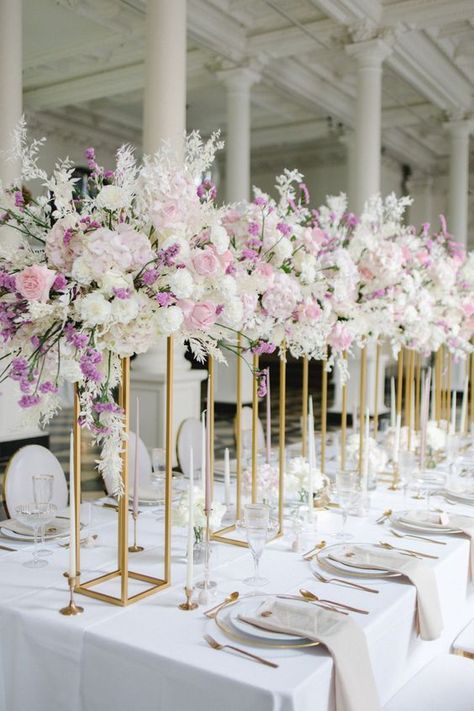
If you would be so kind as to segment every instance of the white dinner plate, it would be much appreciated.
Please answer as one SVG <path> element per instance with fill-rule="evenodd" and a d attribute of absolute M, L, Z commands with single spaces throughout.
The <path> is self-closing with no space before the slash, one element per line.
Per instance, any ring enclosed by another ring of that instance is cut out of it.
<path fill-rule="evenodd" d="M 0 534 L 7 538 L 24 541 L 32 542 L 34 539 L 33 532 L 25 526 L 14 520 L 2 522 L 0 529 Z M 68 519 L 55 519 L 46 526 L 45 540 L 53 540 L 58 538 L 62 538 L 69 535 L 70 524 Z M 84 526 L 81 523 L 81 528 Z"/>
<path fill-rule="evenodd" d="M 421 533 L 438 534 L 443 534 L 460 533 L 459 529 L 454 528 L 448 525 L 439 524 L 425 520 L 423 514 L 430 513 L 420 510 L 416 512 L 416 516 L 407 516 L 411 512 L 403 511 L 393 513 L 390 518 L 391 522 L 397 527 Z"/>
<path fill-rule="evenodd" d="M 233 619 L 244 610 L 249 614 L 253 614 L 265 600 L 275 595 L 259 593 L 249 593 L 241 598 L 237 603 L 223 607 L 216 613 L 215 622 L 219 629 L 231 639 L 252 647 L 261 647 L 279 649 L 294 649 L 318 646 L 319 643 L 308 639 L 280 633 L 276 633 L 256 627 L 242 621 L 237 622 L 238 626 L 234 625 Z M 310 604 L 301 599 L 290 601 L 297 605 Z"/>
<path fill-rule="evenodd" d="M 337 573 L 351 577 L 364 577 L 368 578 L 393 577 L 399 577 L 400 573 L 392 571 L 358 565 L 351 565 L 349 556 L 346 563 L 332 557 L 343 558 L 355 546 L 366 549 L 375 553 L 381 553 L 372 543 L 337 543 L 322 549 L 310 560 L 310 568 L 316 572 L 319 572 L 319 566 Z"/>
<path fill-rule="evenodd" d="M 229 614 L 228 619 L 231 624 L 239 633 L 253 637 L 257 639 L 279 643 L 298 643 L 303 639 L 299 636 L 291 635 L 258 628 L 239 618 L 242 616 L 254 616 L 266 597 L 258 597 L 254 599 L 245 599 L 238 603 L 229 607 Z M 293 603 L 296 605 L 309 604 L 302 600 L 288 600 L 285 602 Z"/>

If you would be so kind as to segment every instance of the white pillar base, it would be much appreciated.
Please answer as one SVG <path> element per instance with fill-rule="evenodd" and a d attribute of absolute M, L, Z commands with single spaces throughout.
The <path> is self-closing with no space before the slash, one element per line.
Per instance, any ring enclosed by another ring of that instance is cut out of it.
<path fill-rule="evenodd" d="M 236 405 L 237 397 L 237 360 L 238 356 L 233 353 L 225 352 L 227 364 L 216 364 L 215 373 L 215 401 L 221 403 L 232 404 Z M 252 402 L 252 396 L 253 382 L 252 373 L 250 369 L 252 364 L 252 355 L 247 356 L 240 356 L 247 361 L 248 365 L 242 361 L 241 368 L 241 385 L 242 403 L 245 405 Z"/>
<path fill-rule="evenodd" d="M 39 437 L 43 437 L 48 434 L 45 430 L 25 424 L 26 415 L 24 410 L 18 405 L 18 401 L 21 396 L 17 383 L 11 380 L 7 380 L 0 385 L 0 442 L 6 442 Z"/>
<path fill-rule="evenodd" d="M 166 405 L 166 373 L 132 368 L 131 374 L 130 427 L 133 432 L 136 428 L 136 397 L 140 398 L 140 435 L 148 449 L 165 447 Z M 172 465 L 177 466 L 176 444 L 178 431 L 181 424 L 185 419 L 192 417 L 199 419 L 201 406 L 201 383 L 207 376 L 207 370 L 189 370 L 174 371 L 173 388 L 173 412 Z"/>

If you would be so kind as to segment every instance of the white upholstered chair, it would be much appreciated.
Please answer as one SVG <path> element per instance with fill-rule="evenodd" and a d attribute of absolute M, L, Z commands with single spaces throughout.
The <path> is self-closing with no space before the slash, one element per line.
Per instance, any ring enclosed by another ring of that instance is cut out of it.
<path fill-rule="evenodd" d="M 180 468 L 185 476 L 189 476 L 190 452 L 192 446 L 193 454 L 194 472 L 200 471 L 201 467 L 202 447 L 202 426 L 200 420 L 196 418 L 187 418 L 181 423 L 177 437 L 177 455 Z"/>
<path fill-rule="evenodd" d="M 18 450 L 11 458 L 7 467 L 4 483 L 4 496 L 6 509 L 9 516 L 13 516 L 16 506 L 34 501 L 32 476 L 38 474 L 50 474 L 54 476 L 52 503 L 56 505 L 59 510 L 66 508 L 68 504 L 68 486 L 62 466 L 54 454 L 48 449 L 40 445 L 28 445 Z"/>
<path fill-rule="evenodd" d="M 474 711 L 474 669 L 471 661 L 455 655 L 446 654 L 434 659 L 417 674 L 383 707 L 383 711 Z"/>
<path fill-rule="evenodd" d="M 453 652 L 454 654 L 466 657 L 466 658 L 474 660 L 474 620 L 472 620 L 460 633 L 456 638 L 452 646 Z M 474 672 L 474 666 L 473 668 L 473 674 Z M 474 707 L 474 701 L 473 703 L 473 709 Z"/>
<path fill-rule="evenodd" d="M 149 489 L 152 484 L 152 467 L 150 455 L 143 441 L 139 437 L 139 485 L 140 489 Z M 135 460 L 136 434 L 130 430 L 128 442 L 128 484 L 129 492 L 133 491 L 135 468 Z M 104 483 L 108 495 L 112 496 L 114 493 L 106 477 Z"/>

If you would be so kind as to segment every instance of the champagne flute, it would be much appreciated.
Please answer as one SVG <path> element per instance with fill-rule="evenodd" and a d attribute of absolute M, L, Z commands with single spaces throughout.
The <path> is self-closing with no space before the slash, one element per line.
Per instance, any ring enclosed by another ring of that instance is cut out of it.
<path fill-rule="evenodd" d="M 15 518 L 22 524 L 33 530 L 34 542 L 33 557 L 22 565 L 26 567 L 37 568 L 48 566 L 48 562 L 38 556 L 38 533 L 41 527 L 45 526 L 53 520 L 56 514 L 57 508 L 54 504 L 48 503 L 27 503 L 16 507 L 15 512 Z"/>
<path fill-rule="evenodd" d="M 38 474 L 32 476 L 33 484 L 33 494 L 34 502 L 38 504 L 47 504 L 51 503 L 53 494 L 54 476 L 50 474 Z M 52 550 L 43 547 L 38 550 L 38 555 L 43 556 L 47 556 L 52 555 Z M 41 525 L 40 531 L 41 545 L 45 546 L 45 525 Z"/>
<path fill-rule="evenodd" d="M 404 501 L 406 501 L 408 487 L 412 479 L 416 466 L 416 458 L 413 452 L 406 450 L 400 450 L 399 453 L 398 467 L 399 473 L 399 482 L 402 488 Z"/>
<path fill-rule="evenodd" d="M 342 512 L 342 525 L 340 531 L 336 534 L 336 538 L 346 541 L 353 538 L 352 534 L 347 533 L 346 528 L 347 519 L 349 510 L 353 505 L 358 494 L 359 477 L 357 471 L 344 471 L 338 470 L 336 474 L 336 485 L 338 502 Z"/>
<path fill-rule="evenodd" d="M 259 575 L 259 564 L 266 543 L 268 539 L 270 524 L 269 516 L 271 511 L 266 504 L 257 503 L 244 505 L 244 523 L 246 534 L 248 544 L 252 554 L 254 565 L 254 575 L 244 580 L 244 583 L 253 587 L 259 587 L 268 584 L 269 580 Z"/>

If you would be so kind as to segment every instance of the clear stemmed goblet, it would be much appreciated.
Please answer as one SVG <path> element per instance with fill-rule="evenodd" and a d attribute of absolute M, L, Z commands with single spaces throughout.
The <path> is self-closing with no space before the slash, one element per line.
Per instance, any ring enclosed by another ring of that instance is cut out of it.
<path fill-rule="evenodd" d="M 259 575 L 259 564 L 264 548 L 269 536 L 270 527 L 270 509 L 266 504 L 258 503 L 253 504 L 248 504 L 244 506 L 244 519 L 243 523 L 245 528 L 247 540 L 253 557 L 254 567 L 254 575 L 244 580 L 247 585 L 254 587 L 258 587 L 266 585 L 269 581 L 265 578 Z"/>
<path fill-rule="evenodd" d="M 33 494 L 34 502 L 38 504 L 46 504 L 51 503 L 53 494 L 54 476 L 50 474 L 38 474 L 32 476 L 33 484 Z M 52 555 L 52 550 L 43 547 L 38 550 L 38 555 L 43 556 L 47 556 Z M 45 546 L 45 525 L 42 525 L 40 529 L 41 546 Z"/>
<path fill-rule="evenodd" d="M 16 507 L 15 512 L 15 518 L 22 524 L 33 530 L 34 540 L 33 558 L 27 561 L 23 565 L 27 567 L 36 568 L 47 566 L 48 562 L 38 556 L 38 533 L 41 527 L 46 525 L 54 519 L 57 509 L 56 505 L 49 503 L 28 503 Z"/>
<path fill-rule="evenodd" d="M 336 485 L 338 502 L 342 512 L 342 525 L 340 531 L 336 534 L 336 538 L 343 540 L 349 540 L 353 538 L 352 534 L 346 533 L 346 524 L 349 510 L 353 505 L 359 492 L 359 477 L 357 471 L 342 471 L 338 470 L 336 474 Z"/>

